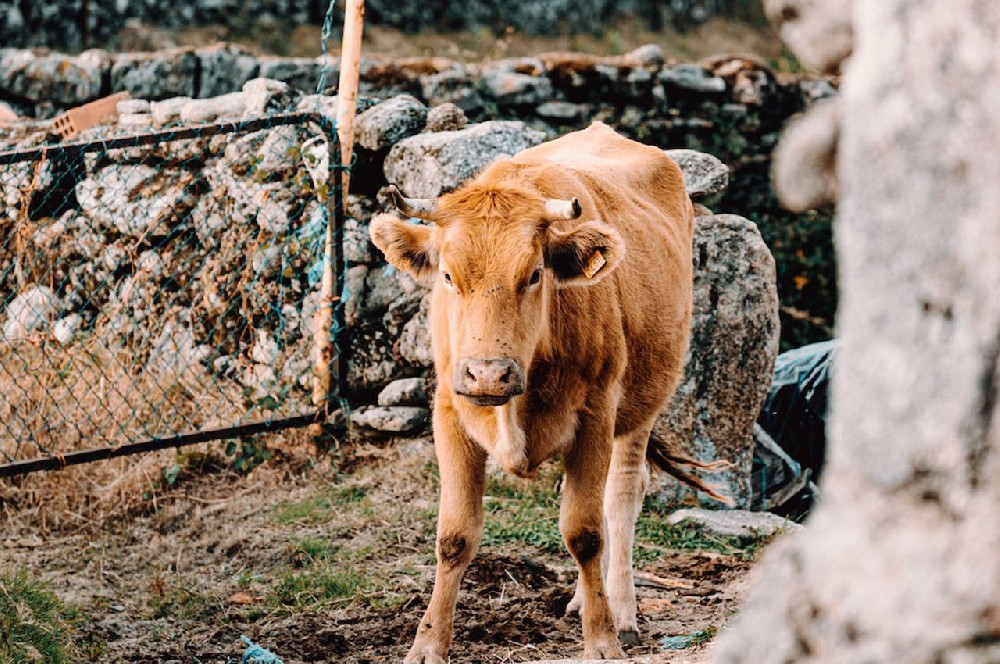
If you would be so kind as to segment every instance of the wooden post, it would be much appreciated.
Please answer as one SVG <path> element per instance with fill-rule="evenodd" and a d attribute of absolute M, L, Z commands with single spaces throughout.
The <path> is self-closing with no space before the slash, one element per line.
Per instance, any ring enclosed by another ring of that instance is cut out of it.
<path fill-rule="evenodd" d="M 342 44 L 338 91 L 337 123 L 338 135 L 340 140 L 343 165 L 349 167 L 353 155 L 354 123 L 356 110 L 364 11 L 364 0 L 348 0 L 347 2 Z M 345 199 L 349 189 L 350 175 L 349 170 L 343 170 L 343 188 Z"/>
<path fill-rule="evenodd" d="M 353 154 L 354 122 L 356 110 L 364 10 L 364 0 L 348 0 L 346 10 L 343 35 L 338 89 L 337 128 L 341 156 L 342 174 L 340 197 L 333 190 L 338 184 L 332 176 L 328 181 L 327 196 L 339 201 L 345 201 L 350 183 L 350 166 Z M 321 284 L 320 303 L 316 316 L 314 330 L 315 352 L 313 403 L 317 409 L 327 409 L 333 383 L 332 377 L 333 341 L 330 332 L 332 326 L 334 306 L 342 295 L 336 292 L 335 265 L 343 265 L 343 261 L 339 254 L 344 250 L 334 238 L 342 236 L 342 232 L 335 233 L 333 216 L 328 215 L 324 246 L 324 266 Z M 322 427 L 317 424 L 312 427 L 311 434 L 315 437 L 322 433 Z M 339 362 L 342 371 L 346 366 L 344 362 Z M 346 352 L 345 348 L 337 352 Z"/>

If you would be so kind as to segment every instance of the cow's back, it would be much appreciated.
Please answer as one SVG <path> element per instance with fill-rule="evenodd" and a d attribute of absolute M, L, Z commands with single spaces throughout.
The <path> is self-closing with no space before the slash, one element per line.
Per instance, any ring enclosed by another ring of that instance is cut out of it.
<path fill-rule="evenodd" d="M 596 217 L 620 231 L 626 243 L 626 255 L 619 267 L 606 281 L 587 288 L 565 288 L 558 291 L 560 298 L 575 300 L 577 305 L 563 309 L 587 313 L 575 322 L 580 338 L 593 339 L 587 328 L 620 329 L 626 345 L 627 363 L 623 379 L 623 391 L 616 428 L 618 434 L 629 432 L 657 413 L 681 379 L 690 325 L 692 280 L 691 256 L 693 212 L 679 168 L 662 150 L 626 139 L 600 122 L 590 127 L 520 153 L 511 161 L 547 196 L 566 198 L 576 196 L 583 202 L 584 214 L 579 221 L 559 222 L 567 227 Z"/>

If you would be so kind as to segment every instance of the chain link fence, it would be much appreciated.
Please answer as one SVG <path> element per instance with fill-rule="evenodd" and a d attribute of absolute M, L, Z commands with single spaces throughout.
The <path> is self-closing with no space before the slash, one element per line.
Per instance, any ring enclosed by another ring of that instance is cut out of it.
<path fill-rule="evenodd" d="M 0 477 L 143 451 L 305 425 L 327 419 L 340 394 L 344 318 L 328 282 L 343 283 L 340 151 L 334 122 L 322 114 L 296 113 L 122 134 L 120 127 L 92 130 L 87 140 L 49 144 L 44 133 L 21 142 L 16 150 L 0 151 Z M 327 271 L 327 294 L 320 292 Z"/>

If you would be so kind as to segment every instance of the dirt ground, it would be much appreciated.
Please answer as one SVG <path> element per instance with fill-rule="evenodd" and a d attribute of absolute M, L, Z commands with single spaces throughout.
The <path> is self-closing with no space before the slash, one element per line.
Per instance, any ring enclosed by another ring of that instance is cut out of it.
<path fill-rule="evenodd" d="M 433 544 L 437 483 L 431 443 L 425 440 L 361 448 L 352 453 L 348 472 L 303 457 L 283 458 L 243 476 L 231 472 L 185 473 L 170 487 L 147 498 L 145 508 L 48 532 L 8 511 L 0 525 L 0 570 L 25 570 L 46 582 L 70 608 L 78 661 L 150 663 L 239 661 L 242 634 L 280 656 L 286 664 L 329 661 L 356 663 L 401 661 L 430 593 L 434 565 Z M 492 472 L 487 486 L 485 543 L 466 576 L 459 601 L 451 662 L 513 662 L 577 656 L 583 651 L 579 618 L 564 615 L 575 578 L 570 558 L 561 548 L 557 529 L 558 469 L 552 466 L 531 484 Z M 753 543 L 724 541 L 664 526 L 655 504 L 641 520 L 636 551 L 641 639 L 629 655 L 658 655 L 662 662 L 703 662 L 713 634 L 734 615 L 746 576 L 759 549 Z M 660 642 L 666 637 L 681 637 L 683 648 L 669 651 Z"/>

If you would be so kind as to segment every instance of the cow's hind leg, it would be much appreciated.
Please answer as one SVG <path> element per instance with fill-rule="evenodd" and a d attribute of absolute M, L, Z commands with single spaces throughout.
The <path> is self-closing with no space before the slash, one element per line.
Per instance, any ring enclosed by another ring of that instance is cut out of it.
<path fill-rule="evenodd" d="M 567 547 L 577 563 L 583 599 L 582 618 L 586 659 L 615 659 L 623 656 L 605 589 L 602 568 L 602 558 L 606 538 L 602 506 L 604 489 L 611 452 L 612 424 L 609 419 L 592 416 L 584 420 L 574 448 L 565 458 L 566 478 L 560 513 L 560 528 Z"/>
<path fill-rule="evenodd" d="M 610 606 L 615 619 L 621 642 L 630 646 L 638 641 L 638 630 L 636 610 L 636 597 L 632 565 L 635 527 L 649 483 L 649 471 L 645 460 L 647 444 L 652 423 L 629 434 L 615 439 L 604 499 L 604 508 L 609 534 L 609 550 L 608 565 L 605 576 Z"/>
<path fill-rule="evenodd" d="M 461 580 L 480 543 L 483 526 L 482 500 L 485 477 L 485 452 L 459 430 L 453 411 L 450 415 L 437 406 L 434 415 L 435 446 L 438 459 L 441 491 L 436 548 L 437 562 L 434 589 L 427 609 L 418 627 L 415 640 L 405 660 L 405 664 L 446 664 L 452 638 L 455 607 Z"/>

